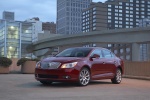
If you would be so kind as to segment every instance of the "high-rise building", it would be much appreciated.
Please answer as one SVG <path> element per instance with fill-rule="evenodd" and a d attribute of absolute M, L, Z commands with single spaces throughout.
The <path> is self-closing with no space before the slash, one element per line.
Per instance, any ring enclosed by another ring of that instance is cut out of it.
<path fill-rule="evenodd" d="M 83 10 L 82 15 L 82 30 L 83 32 L 96 31 L 111 29 L 128 28 L 140 27 L 149 26 L 150 20 L 149 22 L 150 14 L 150 0 L 108 0 L 104 3 L 100 2 L 95 3 L 91 3 L 89 8 Z M 123 59 L 126 60 L 130 60 L 132 59 L 130 55 L 131 55 L 131 51 L 132 47 L 130 44 L 108 44 L 108 48 L 112 50 L 112 51 Z M 147 53 L 149 49 L 149 45 L 147 44 L 140 44 L 140 60 L 143 61 L 148 60 Z"/>
<path fill-rule="evenodd" d="M 104 3 L 99 2 L 97 3 L 92 3 L 90 6 L 90 7 L 83 11 L 83 15 L 82 16 L 83 20 L 82 29 L 83 32 L 94 31 L 106 29 L 110 29 L 127 28 L 131 28 L 139 26 L 139 20 L 141 19 L 150 17 L 150 0 L 108 0 Z"/>
<path fill-rule="evenodd" d="M 139 27 L 145 27 L 150 26 L 150 18 L 143 18 L 145 19 L 140 19 L 139 22 Z"/>
<path fill-rule="evenodd" d="M 93 0 L 57 0 L 57 33 L 60 34 L 74 34 L 82 32 L 82 10 L 89 7 L 89 6 L 92 1 Z"/>
<path fill-rule="evenodd" d="M 94 2 L 90 4 L 90 7 L 84 10 L 83 9 L 82 20 L 82 31 L 85 32 L 94 31 L 103 30 L 107 29 L 107 4 L 101 2 L 95 3 Z"/>
<path fill-rule="evenodd" d="M 14 12 L 3 11 L 3 15 L 2 19 L 9 20 L 15 20 L 14 17 L 15 19 L 14 14 Z"/>

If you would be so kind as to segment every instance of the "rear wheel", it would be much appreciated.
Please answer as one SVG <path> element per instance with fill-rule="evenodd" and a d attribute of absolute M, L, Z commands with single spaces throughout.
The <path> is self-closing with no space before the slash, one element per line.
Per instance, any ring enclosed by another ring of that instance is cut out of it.
<path fill-rule="evenodd" d="M 87 68 L 83 68 L 80 72 L 79 77 L 79 85 L 84 86 L 88 85 L 90 81 L 90 72 Z"/>
<path fill-rule="evenodd" d="M 39 81 L 44 85 L 49 85 L 53 83 L 49 81 Z"/>
<path fill-rule="evenodd" d="M 122 73 L 120 69 L 118 68 L 116 72 L 115 76 L 112 80 L 111 78 L 112 83 L 117 84 L 121 83 L 122 79 Z"/>

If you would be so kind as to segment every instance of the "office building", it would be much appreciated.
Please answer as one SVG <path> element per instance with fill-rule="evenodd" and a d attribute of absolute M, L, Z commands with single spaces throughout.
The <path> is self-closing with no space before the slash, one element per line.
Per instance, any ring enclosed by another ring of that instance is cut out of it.
<path fill-rule="evenodd" d="M 42 25 L 42 30 L 45 31 L 50 31 L 50 33 L 54 33 L 55 35 L 56 31 L 56 24 L 53 22 L 43 22 Z"/>
<path fill-rule="evenodd" d="M 31 22 L 26 22 L 16 21 L 2 20 L 4 19 L 0 20 L 0 56 L 2 56 L 10 58 L 16 58 L 27 57 L 31 58 L 32 54 L 28 53 L 26 49 L 27 46 L 32 43 L 32 33 L 34 29 L 32 28 L 34 28 Z"/>
<path fill-rule="evenodd" d="M 139 20 L 145 18 L 149 18 L 150 16 L 150 0 L 108 0 L 104 3 L 99 2 L 97 3 L 92 3 L 90 6 L 90 7 L 83 11 L 82 20 L 83 18 L 82 29 L 83 32 L 94 31 L 108 29 L 112 29 L 127 28 L 131 28 L 139 26 Z"/>
<path fill-rule="evenodd" d="M 104 3 L 100 2 L 95 3 L 91 3 L 90 7 L 82 11 L 82 30 L 83 32 L 96 31 L 112 29 L 128 28 L 141 27 L 149 26 L 150 20 L 149 22 L 150 14 L 150 0 L 108 0 Z M 130 44 L 126 44 L 126 43 L 124 44 L 108 44 L 108 48 L 114 52 L 114 53 L 120 57 L 125 60 L 130 60 L 132 59 L 130 55 L 131 55 L 132 52 L 129 52 L 132 50 L 132 46 Z M 149 45 L 147 44 L 141 44 L 140 47 L 140 60 L 143 61 L 144 61 L 148 60 L 147 53 L 149 49 Z"/>
<path fill-rule="evenodd" d="M 96 31 L 103 30 L 107 29 L 107 4 L 101 2 L 95 3 L 94 2 L 90 4 L 90 7 L 84 10 L 83 9 L 82 20 L 82 30 L 83 32 Z"/>
<path fill-rule="evenodd" d="M 93 1 L 91 0 L 57 0 L 57 33 L 60 34 L 72 34 L 81 33 L 82 31 L 82 10 L 88 8 L 90 4 Z"/>
<path fill-rule="evenodd" d="M 14 12 L 3 11 L 2 17 L 3 15 L 2 19 L 9 20 L 16 20 L 14 19 L 15 17 L 15 16 Z"/>

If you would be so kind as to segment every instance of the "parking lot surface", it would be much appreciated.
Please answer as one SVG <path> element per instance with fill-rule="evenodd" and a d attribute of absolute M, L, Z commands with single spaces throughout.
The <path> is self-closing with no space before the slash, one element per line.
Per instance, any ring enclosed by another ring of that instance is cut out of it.
<path fill-rule="evenodd" d="M 44 86 L 39 82 L 34 79 L 34 75 L 33 74 L 27 75 L 29 74 L 0 74 L 0 100 L 150 100 L 150 81 L 146 80 L 142 80 L 132 79 L 123 78 L 123 80 L 121 84 L 112 84 L 110 80 L 107 80 L 93 81 L 87 86 L 81 87 L 71 83 L 54 83 L 51 85 Z"/>

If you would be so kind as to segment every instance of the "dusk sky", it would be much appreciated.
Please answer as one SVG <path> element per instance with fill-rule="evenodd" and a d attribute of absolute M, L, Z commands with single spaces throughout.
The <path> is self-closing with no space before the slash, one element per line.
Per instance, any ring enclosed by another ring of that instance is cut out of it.
<path fill-rule="evenodd" d="M 46 22 L 50 21 L 51 22 L 56 22 L 56 0 L 0 0 L 0 19 L 2 19 L 2 12 L 5 11 L 15 12 L 15 20 L 22 21 L 26 20 L 26 19 L 35 17 L 39 17 L 41 21 Z M 105 0 L 93 0 L 93 2 L 100 2 L 98 1 L 103 2 L 107 0 Z"/>

